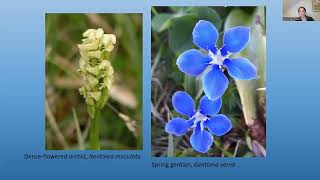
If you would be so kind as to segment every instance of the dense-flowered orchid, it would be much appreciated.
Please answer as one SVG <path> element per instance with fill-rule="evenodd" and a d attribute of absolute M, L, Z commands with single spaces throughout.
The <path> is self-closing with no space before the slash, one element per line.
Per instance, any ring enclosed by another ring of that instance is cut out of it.
<path fill-rule="evenodd" d="M 216 48 L 216 44 L 219 34 L 217 29 L 211 22 L 203 20 L 199 20 L 195 26 L 192 33 L 193 39 L 193 43 L 198 47 L 207 51 L 209 53 L 205 54 L 195 49 L 191 49 L 184 52 L 179 56 L 176 62 L 180 70 L 190 76 L 197 76 L 204 72 L 206 68 L 210 67 L 212 69 L 202 77 L 203 89 L 205 93 L 210 99 L 215 100 L 221 97 L 225 92 L 228 87 L 229 81 L 223 72 L 223 68 L 227 69 L 230 76 L 236 79 L 245 80 L 256 79 L 257 73 L 256 67 L 248 60 L 244 58 L 229 58 L 230 53 L 239 53 L 246 45 L 249 40 L 250 34 L 249 27 L 239 26 L 228 29 L 224 34 L 223 41 L 223 45 L 221 49 Z"/>
<path fill-rule="evenodd" d="M 210 100 L 205 94 L 200 100 L 199 105 L 199 109 L 195 111 L 194 101 L 190 95 L 183 91 L 178 91 L 173 95 L 172 99 L 172 103 L 175 110 L 181 114 L 186 115 L 190 118 L 188 120 L 178 117 L 171 119 L 166 125 L 165 129 L 167 133 L 173 134 L 177 136 L 181 136 L 185 134 L 189 129 L 193 129 L 193 132 L 190 138 L 190 143 L 193 149 L 197 151 L 202 153 L 206 153 L 211 147 L 213 142 L 213 135 L 220 136 L 224 135 L 230 131 L 232 127 L 231 120 L 230 122 L 229 118 L 222 114 L 218 114 L 221 108 L 222 104 L 221 98 L 214 100 Z"/>
<path fill-rule="evenodd" d="M 87 110 L 89 115 L 91 119 L 90 132 L 90 150 L 100 150 L 99 129 L 99 124 L 101 111 L 105 105 L 109 97 L 110 90 L 114 79 L 114 70 L 109 60 L 109 58 L 116 42 L 116 36 L 113 34 L 105 34 L 102 28 L 96 29 L 89 29 L 84 32 L 83 35 L 82 43 L 78 45 L 81 56 L 79 62 L 79 71 L 81 75 L 83 80 L 83 84 L 81 88 L 79 88 L 79 92 L 84 98 L 87 105 Z"/>
<path fill-rule="evenodd" d="M 108 97 L 114 77 L 114 70 L 109 60 L 110 53 L 113 49 L 116 42 L 116 36 L 112 34 L 104 34 L 103 29 L 99 28 L 97 29 L 89 29 L 84 32 L 83 35 L 82 43 L 78 45 L 80 52 L 81 56 L 79 62 L 79 71 L 83 78 L 83 86 L 79 90 L 80 93 L 85 99 L 90 117 L 93 118 L 95 114 L 97 105 L 99 109 L 102 109 L 107 101 Z"/>

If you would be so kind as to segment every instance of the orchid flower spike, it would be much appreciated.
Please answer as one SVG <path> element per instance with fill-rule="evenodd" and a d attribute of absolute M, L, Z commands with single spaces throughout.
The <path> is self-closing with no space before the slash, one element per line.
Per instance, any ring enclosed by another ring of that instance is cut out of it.
<path fill-rule="evenodd" d="M 80 67 L 78 71 L 81 73 L 83 81 L 83 86 L 79 90 L 80 94 L 84 97 L 88 108 L 88 112 L 91 118 L 93 118 L 96 110 L 96 108 L 102 109 L 107 101 L 111 87 L 114 77 L 113 78 L 114 71 L 109 59 L 111 52 L 113 49 L 116 42 L 116 36 L 112 34 L 104 34 L 104 31 L 100 28 L 96 29 L 89 29 L 84 32 L 83 35 L 82 43 L 78 45 L 80 52 L 81 57 L 80 58 L 79 65 Z"/>

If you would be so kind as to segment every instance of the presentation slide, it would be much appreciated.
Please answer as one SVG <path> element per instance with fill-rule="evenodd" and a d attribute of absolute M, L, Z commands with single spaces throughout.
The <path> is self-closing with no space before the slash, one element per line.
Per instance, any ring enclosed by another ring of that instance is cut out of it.
<path fill-rule="evenodd" d="M 201 178 L 231 180 L 261 180 L 280 179 L 315 180 L 320 179 L 320 129 L 319 107 L 320 97 L 320 29 L 320 0 L 81 0 L 3 0 L 0 7 L 0 55 L 1 63 L 0 114 L 0 180 L 158 180 L 197 180 Z"/>

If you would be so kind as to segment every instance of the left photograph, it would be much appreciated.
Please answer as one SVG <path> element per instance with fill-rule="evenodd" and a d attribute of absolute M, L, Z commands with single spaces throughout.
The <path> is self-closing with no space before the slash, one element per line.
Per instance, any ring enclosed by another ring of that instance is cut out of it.
<path fill-rule="evenodd" d="M 97 14 L 45 13 L 45 20 L 45 144 L 45 150 L 142 150 L 142 33 L 142 14 Z"/>

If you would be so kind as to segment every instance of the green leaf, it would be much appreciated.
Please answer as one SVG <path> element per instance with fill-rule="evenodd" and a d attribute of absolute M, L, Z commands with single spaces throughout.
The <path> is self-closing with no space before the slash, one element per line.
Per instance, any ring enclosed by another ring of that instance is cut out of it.
<path fill-rule="evenodd" d="M 252 126 L 256 120 L 257 119 L 256 108 L 255 90 L 254 89 L 255 84 L 255 80 L 245 81 L 239 80 L 235 80 L 236 85 L 240 96 L 243 112 L 245 119 L 246 123 L 248 126 Z M 235 9 L 231 11 L 226 20 L 224 28 L 226 30 L 235 26 L 251 26 L 251 24 L 253 17 L 243 11 L 239 9 Z M 248 47 L 247 47 L 240 53 L 240 56 L 247 58 L 251 60 L 248 56 L 249 55 L 246 51 Z M 251 43 L 251 38 L 250 36 L 250 40 L 247 46 Z M 251 27 L 249 31 L 252 31 Z"/>
<path fill-rule="evenodd" d="M 170 26 L 170 22 L 173 16 L 172 14 L 164 13 L 160 14 L 158 14 L 153 17 L 152 22 L 152 30 L 153 30 L 159 33 L 165 30 Z"/>
<path fill-rule="evenodd" d="M 240 9 L 233 9 L 228 16 L 225 23 L 224 28 L 226 30 L 232 27 L 237 26 L 250 26 L 253 18 L 253 16 L 251 16 Z"/>
<path fill-rule="evenodd" d="M 263 35 L 263 29 L 261 25 L 256 23 L 257 18 L 259 13 L 260 18 L 264 19 L 264 11 L 256 11 L 252 14 L 248 14 L 243 11 L 239 9 L 233 9 L 227 18 L 224 26 L 225 30 L 235 26 L 250 26 L 250 40 L 246 48 L 238 54 L 234 55 L 244 57 L 248 59 L 256 65 L 258 72 L 261 80 L 261 75 L 264 74 L 265 64 L 265 56 L 266 58 L 265 49 L 265 41 Z M 257 95 L 257 89 L 260 79 L 256 79 L 248 81 L 240 80 L 235 80 L 238 91 L 240 96 L 244 117 L 247 125 L 250 126 L 254 125 L 258 118 L 257 111 L 257 102 L 258 104 Z"/>
<path fill-rule="evenodd" d="M 254 62 L 257 66 L 259 79 L 258 80 L 257 88 L 262 88 L 266 86 L 266 42 L 265 27 L 266 29 L 265 22 L 265 7 L 263 6 L 257 8 L 255 14 L 256 18 L 256 22 L 253 27 L 252 38 L 252 42 L 249 49 L 251 50 L 251 54 L 253 54 Z"/>
<path fill-rule="evenodd" d="M 222 22 L 221 18 L 220 17 L 214 9 L 206 7 L 194 7 L 192 8 L 188 8 L 184 9 L 183 13 L 176 14 L 175 16 L 176 17 L 171 19 L 171 21 L 169 31 L 169 46 L 171 50 L 178 54 L 186 50 L 190 49 L 194 46 L 192 40 L 192 32 L 195 25 L 199 20 L 206 20 L 212 22 L 216 27 L 219 30 L 221 26 Z"/>
<path fill-rule="evenodd" d="M 203 91 L 201 84 L 201 81 L 198 79 L 194 77 L 192 77 L 185 75 L 184 82 L 184 88 L 186 92 L 189 92 L 187 93 L 191 95 L 190 96 L 194 98 L 195 100 L 200 97 Z"/>
<path fill-rule="evenodd" d="M 97 108 L 102 109 L 105 105 L 109 97 L 109 92 L 108 88 L 104 88 L 102 91 L 101 96 L 98 102 L 97 103 Z"/>
<path fill-rule="evenodd" d="M 214 9 L 207 7 L 195 7 L 191 9 L 191 11 L 192 13 L 197 14 L 199 20 L 206 20 L 211 22 L 215 25 L 218 30 L 218 32 L 221 27 L 222 23 L 222 21 L 219 15 Z"/>
<path fill-rule="evenodd" d="M 172 19 L 171 26 L 169 30 L 169 46 L 171 50 L 177 53 L 182 52 L 193 47 L 192 39 L 192 34 L 193 28 L 195 24 L 197 21 L 197 17 L 194 15 L 184 15 L 186 16 L 179 17 Z"/>

